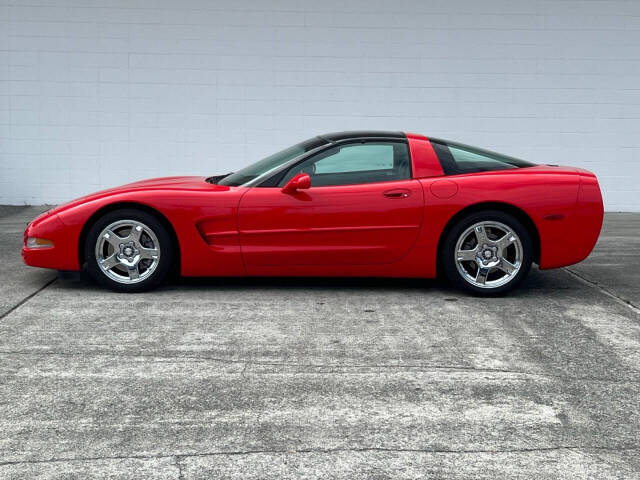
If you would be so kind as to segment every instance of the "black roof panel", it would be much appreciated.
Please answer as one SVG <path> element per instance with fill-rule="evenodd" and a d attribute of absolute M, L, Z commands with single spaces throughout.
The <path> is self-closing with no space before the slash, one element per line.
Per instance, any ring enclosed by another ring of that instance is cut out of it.
<path fill-rule="evenodd" d="M 353 138 L 364 138 L 368 137 L 387 138 L 398 138 L 405 139 L 406 135 L 402 132 L 381 131 L 369 130 L 363 130 L 361 131 L 350 131 L 336 132 L 320 135 L 320 137 L 329 141 L 333 142 Z"/>

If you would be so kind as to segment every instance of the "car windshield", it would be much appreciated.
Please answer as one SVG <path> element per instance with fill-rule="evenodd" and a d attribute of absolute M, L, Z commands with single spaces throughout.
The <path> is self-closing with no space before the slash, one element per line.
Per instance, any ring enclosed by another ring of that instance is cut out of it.
<path fill-rule="evenodd" d="M 274 170 L 301 155 L 320 146 L 329 143 L 320 137 L 315 137 L 292 146 L 271 155 L 234 173 L 228 175 L 218 181 L 217 184 L 227 186 L 239 186 L 251 181 L 266 173 Z"/>

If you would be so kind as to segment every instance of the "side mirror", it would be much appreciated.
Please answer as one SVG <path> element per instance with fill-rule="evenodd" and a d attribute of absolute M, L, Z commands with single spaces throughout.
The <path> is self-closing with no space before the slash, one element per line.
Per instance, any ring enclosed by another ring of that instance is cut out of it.
<path fill-rule="evenodd" d="M 292 193 L 298 190 L 307 189 L 311 188 L 311 180 L 310 176 L 306 173 L 301 173 L 291 178 L 283 188 L 282 187 L 282 192 L 287 193 Z"/>

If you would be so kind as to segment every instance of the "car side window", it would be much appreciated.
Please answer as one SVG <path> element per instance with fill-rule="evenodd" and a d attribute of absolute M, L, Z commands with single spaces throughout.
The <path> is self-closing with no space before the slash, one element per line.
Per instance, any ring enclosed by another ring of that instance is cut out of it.
<path fill-rule="evenodd" d="M 458 169 L 461 173 L 481 171 L 499 170 L 517 168 L 517 167 L 500 159 L 476 152 L 456 147 L 450 145 L 449 149 Z"/>
<path fill-rule="evenodd" d="M 410 158 L 407 144 L 402 142 L 367 142 L 365 143 L 349 144 L 337 146 L 324 151 L 291 168 L 280 182 L 280 186 L 284 186 L 291 178 L 300 173 L 310 174 L 312 186 L 330 186 L 380 182 L 407 179 L 411 178 Z"/>
<path fill-rule="evenodd" d="M 433 139 L 431 139 L 431 143 L 440 161 L 446 175 L 451 175 L 489 171 L 513 169 L 534 166 L 535 164 L 509 156 L 465 145 Z"/>

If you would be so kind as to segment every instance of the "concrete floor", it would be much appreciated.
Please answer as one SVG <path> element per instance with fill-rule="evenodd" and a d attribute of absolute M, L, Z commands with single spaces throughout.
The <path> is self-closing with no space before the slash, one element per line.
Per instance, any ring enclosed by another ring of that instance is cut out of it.
<path fill-rule="evenodd" d="M 519 291 L 507 298 L 484 300 L 467 297 L 436 282 L 387 280 L 182 280 L 147 294 L 119 295 L 78 280 L 58 278 L 55 272 L 24 267 L 19 254 L 23 228 L 42 207 L 0 207 L 0 478 L 208 479 L 213 478 L 443 478 L 464 479 L 531 478 L 567 479 L 640 478 L 640 215 L 608 214 L 601 242 L 589 260 L 568 270 L 534 271 Z"/>

